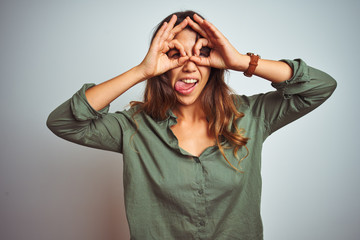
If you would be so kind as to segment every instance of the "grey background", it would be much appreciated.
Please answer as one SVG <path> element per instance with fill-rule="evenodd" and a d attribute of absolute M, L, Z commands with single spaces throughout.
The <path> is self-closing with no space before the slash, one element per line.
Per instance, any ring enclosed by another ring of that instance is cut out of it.
<path fill-rule="evenodd" d="M 1 112 L 0 125 L 1 143 L 0 148 L 0 239 L 9 240 L 112 240 L 129 238 L 123 202 L 122 171 L 122 160 L 119 154 L 91 149 L 73 144 L 56 137 L 45 126 L 47 116 L 54 108 L 67 99 L 85 83 L 90 82 L 99 83 L 115 76 L 140 63 L 147 51 L 153 27 L 166 16 L 174 11 L 191 9 L 198 11 L 216 25 L 241 53 L 252 51 L 260 54 L 267 59 L 296 58 L 301 57 L 310 65 L 328 72 L 338 81 L 338 87 L 333 96 L 315 111 L 272 135 L 264 144 L 262 172 L 263 176 L 262 213 L 266 240 L 337 239 L 360 239 L 359 141 L 359 102 L 358 98 L 360 39 L 359 20 L 360 2 L 348 0 L 331 1 L 327 0 L 299 1 L 196 1 L 192 0 L 174 1 L 48 1 L 2 0 L 0 4 L 0 65 L 1 75 L 0 102 Z M 238 93 L 251 94 L 273 90 L 268 82 L 258 78 L 245 78 L 241 73 L 231 72 L 228 78 L 229 83 Z M 111 111 L 123 109 L 130 100 L 140 99 L 143 91 L 143 83 L 131 89 L 112 104 Z"/>

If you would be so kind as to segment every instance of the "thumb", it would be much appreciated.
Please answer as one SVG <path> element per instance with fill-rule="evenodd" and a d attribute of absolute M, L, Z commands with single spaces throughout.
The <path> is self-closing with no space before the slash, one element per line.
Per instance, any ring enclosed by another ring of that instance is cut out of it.
<path fill-rule="evenodd" d="M 183 56 L 181 57 L 180 58 L 171 60 L 171 68 L 174 68 L 179 67 L 185 64 L 187 60 L 188 62 L 189 58 L 188 56 Z"/>
<path fill-rule="evenodd" d="M 205 66 L 210 66 L 210 61 L 208 57 L 207 57 L 191 56 L 190 59 L 192 61 L 196 64 L 198 65 Z"/>

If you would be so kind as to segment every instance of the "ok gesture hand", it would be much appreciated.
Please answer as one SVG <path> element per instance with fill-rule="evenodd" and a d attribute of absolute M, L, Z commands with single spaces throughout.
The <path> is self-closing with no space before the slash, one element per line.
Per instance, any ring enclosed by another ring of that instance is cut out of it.
<path fill-rule="evenodd" d="M 234 70 L 243 71 L 241 61 L 243 61 L 242 55 L 238 52 L 223 34 L 212 24 L 206 20 L 195 14 L 194 17 L 194 22 L 190 17 L 186 18 L 190 27 L 204 37 L 199 39 L 198 40 L 194 47 L 194 53 L 196 54 L 189 59 L 199 65 L 210 66 L 215 68 L 224 69 L 230 69 Z M 200 57 L 200 51 L 203 47 L 207 47 L 211 48 L 210 56 L 206 57 Z"/>
<path fill-rule="evenodd" d="M 189 58 L 186 54 L 183 47 L 174 37 L 188 25 L 188 20 L 186 19 L 178 25 L 174 27 L 177 19 L 176 15 L 173 15 L 169 22 L 165 22 L 161 27 L 155 36 L 152 42 L 149 50 L 146 56 L 140 65 L 144 71 L 144 75 L 147 79 L 152 77 L 157 76 L 168 71 L 169 70 L 183 65 Z M 169 58 L 167 55 L 168 50 L 175 48 L 180 52 L 180 58 Z"/>

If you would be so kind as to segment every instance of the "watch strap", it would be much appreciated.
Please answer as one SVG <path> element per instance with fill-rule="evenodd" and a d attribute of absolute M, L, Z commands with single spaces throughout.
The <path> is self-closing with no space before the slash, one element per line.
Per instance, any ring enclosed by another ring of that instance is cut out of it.
<path fill-rule="evenodd" d="M 252 53 L 247 53 L 248 56 L 250 56 L 250 61 L 248 69 L 244 72 L 244 75 L 247 77 L 252 77 L 253 73 L 254 75 L 255 70 L 258 65 L 258 61 L 260 58 L 260 56 L 256 54 Z"/>

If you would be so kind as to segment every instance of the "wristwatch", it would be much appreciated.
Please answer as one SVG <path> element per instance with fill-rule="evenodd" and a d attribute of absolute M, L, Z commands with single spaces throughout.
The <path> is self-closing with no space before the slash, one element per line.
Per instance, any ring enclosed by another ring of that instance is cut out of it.
<path fill-rule="evenodd" d="M 244 75 L 247 77 L 252 77 L 252 75 L 253 75 L 258 64 L 258 60 L 261 58 L 260 55 L 259 55 L 252 53 L 250 53 L 250 52 L 246 54 L 249 56 L 250 56 L 250 61 L 248 69 L 244 72 Z"/>

